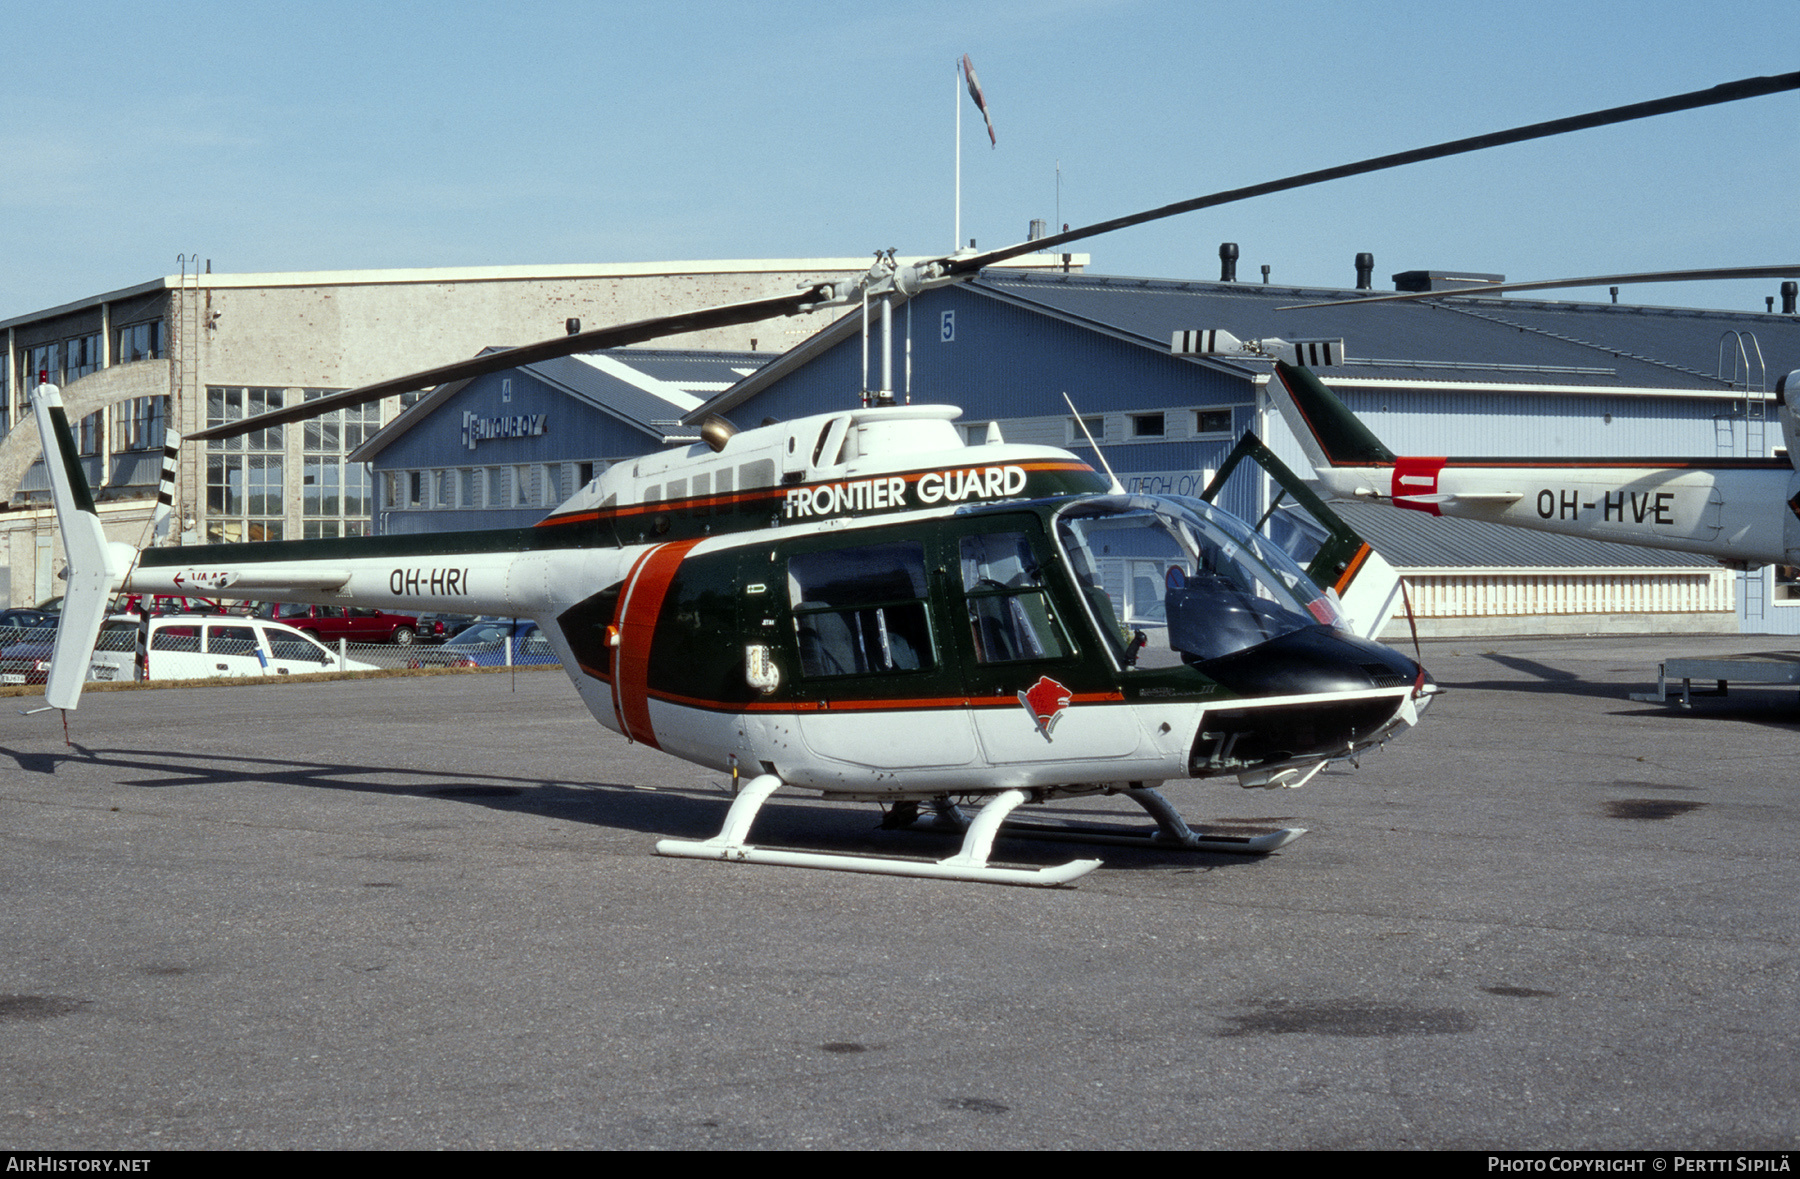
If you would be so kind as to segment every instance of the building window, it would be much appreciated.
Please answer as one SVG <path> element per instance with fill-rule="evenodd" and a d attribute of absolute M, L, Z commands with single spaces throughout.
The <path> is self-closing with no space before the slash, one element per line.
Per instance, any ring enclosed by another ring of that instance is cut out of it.
<path fill-rule="evenodd" d="M 1162 438 L 1165 432 L 1165 415 L 1161 412 L 1149 414 L 1136 414 L 1131 417 L 1133 438 Z"/>
<path fill-rule="evenodd" d="M 307 538 L 367 535 L 373 508 L 371 478 L 366 464 L 350 462 L 347 456 L 380 427 L 380 403 L 331 411 L 305 422 L 302 434 L 302 514 Z M 309 389 L 302 391 L 302 401 L 315 401 L 330 391 Z"/>
<path fill-rule="evenodd" d="M 159 450 L 164 446 L 168 401 L 166 395 L 131 399 L 115 409 L 123 440 L 123 449 L 132 451 Z"/>
<path fill-rule="evenodd" d="M 1774 570 L 1775 579 L 1774 600 L 1779 603 L 1793 603 L 1800 602 L 1800 567 L 1781 565 L 1775 565 Z"/>
<path fill-rule="evenodd" d="M 284 427 L 273 426 L 233 438 L 212 440 L 208 444 L 207 505 L 206 535 L 209 542 L 232 543 L 283 539 Z M 268 388 L 208 387 L 208 426 L 215 426 L 283 407 L 285 390 Z"/>
<path fill-rule="evenodd" d="M 34 347 L 27 350 L 26 382 L 29 389 L 34 389 L 39 383 L 59 383 L 61 379 L 61 353 L 60 346 L 55 344 Z"/>
<path fill-rule="evenodd" d="M 1085 443 L 1090 435 L 1096 443 L 1105 443 L 1105 417 L 1098 415 L 1068 419 L 1068 427 L 1069 441 L 1075 443 Z"/>
<path fill-rule="evenodd" d="M 1228 410 L 1207 410 L 1195 411 L 1195 429 L 1198 434 L 1229 433 L 1232 428 L 1232 412 Z"/>
<path fill-rule="evenodd" d="M 75 431 L 78 453 L 84 457 L 98 455 L 103 451 L 104 431 L 102 427 L 103 411 L 98 411 L 81 418 Z"/>
<path fill-rule="evenodd" d="M 118 328 L 116 346 L 113 363 L 125 363 L 139 360 L 159 358 L 163 356 L 162 321 L 158 320 Z"/>

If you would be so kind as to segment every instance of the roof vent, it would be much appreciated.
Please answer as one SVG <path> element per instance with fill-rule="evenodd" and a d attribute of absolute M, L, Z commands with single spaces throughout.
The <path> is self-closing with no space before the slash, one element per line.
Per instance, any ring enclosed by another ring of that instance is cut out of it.
<path fill-rule="evenodd" d="M 1219 248 L 1219 255 L 1221 262 L 1221 282 L 1236 282 L 1236 266 L 1240 251 L 1237 243 L 1227 242 L 1221 244 Z"/>

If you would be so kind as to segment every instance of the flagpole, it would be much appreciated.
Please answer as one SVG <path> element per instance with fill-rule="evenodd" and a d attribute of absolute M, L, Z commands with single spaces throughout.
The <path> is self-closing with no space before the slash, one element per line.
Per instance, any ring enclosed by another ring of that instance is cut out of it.
<path fill-rule="evenodd" d="M 960 59 L 955 63 L 955 76 L 953 80 L 953 113 L 955 125 L 955 167 L 954 190 L 954 215 L 952 253 L 962 247 L 960 216 L 960 189 L 961 177 L 960 156 L 961 136 L 960 129 L 961 93 L 960 95 L 962 69 Z"/>

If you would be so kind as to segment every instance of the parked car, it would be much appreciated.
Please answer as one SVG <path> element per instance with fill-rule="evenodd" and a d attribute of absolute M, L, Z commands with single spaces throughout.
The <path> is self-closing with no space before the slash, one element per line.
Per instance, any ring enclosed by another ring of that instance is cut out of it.
<path fill-rule="evenodd" d="M 553 663 L 557 660 L 545 634 L 534 622 L 505 620 L 480 620 L 436 648 L 417 651 L 408 658 L 408 667 L 473 667 Z"/>
<path fill-rule="evenodd" d="M 451 613 L 423 613 L 418 616 L 417 636 L 420 642 L 443 642 L 453 637 L 480 620 L 478 615 Z"/>
<path fill-rule="evenodd" d="M 372 664 L 340 659 L 337 653 L 301 631 L 279 623 L 227 615 L 168 615 L 151 617 L 147 654 L 149 680 L 302 674 L 320 672 L 377 670 Z M 135 679 L 138 622 L 134 616 L 115 616 L 105 624 L 89 664 L 88 680 L 103 681 Z"/>
<path fill-rule="evenodd" d="M 0 631 L 0 685 L 41 684 L 45 682 L 52 654 L 59 614 L 43 615 L 39 625 Z M 22 613 L 42 613 L 31 611 Z"/>
<path fill-rule="evenodd" d="M 261 605 L 251 617 L 282 622 L 328 643 L 343 639 L 353 642 L 407 645 L 414 643 L 419 633 L 416 616 L 386 613 L 375 609 L 269 602 Z"/>
<path fill-rule="evenodd" d="M 60 615 L 33 608 L 11 608 L 0 612 L 0 647 L 7 646 L 21 641 L 27 632 L 39 629 L 53 631 L 60 619 Z"/>
<path fill-rule="evenodd" d="M 156 595 L 148 597 L 136 594 L 115 596 L 112 609 L 120 613 L 134 613 L 147 604 L 149 613 L 156 615 L 171 614 L 222 614 L 227 612 L 222 603 L 208 598 L 165 595 Z"/>

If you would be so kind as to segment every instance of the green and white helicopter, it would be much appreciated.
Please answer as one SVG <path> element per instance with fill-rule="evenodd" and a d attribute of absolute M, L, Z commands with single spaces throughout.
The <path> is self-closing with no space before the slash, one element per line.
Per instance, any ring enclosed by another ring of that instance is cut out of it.
<path fill-rule="evenodd" d="M 1345 630 L 1341 604 L 1367 548 L 1340 536 L 1319 550 L 1310 573 L 1248 525 L 1201 499 L 1124 494 L 1117 480 L 1058 448 L 964 441 L 952 407 L 897 405 L 879 390 L 868 405 L 740 431 L 712 418 L 696 444 L 615 465 L 534 527 L 513 530 L 134 550 L 104 538 L 55 387 L 41 383 L 33 397 L 68 559 L 66 603 L 45 695 L 50 708 L 75 708 L 93 644 L 113 594 L 211 594 L 408 610 L 504 614 L 538 621 L 594 718 L 629 738 L 745 780 L 714 839 L 658 843 L 670 855 L 999 883 L 1065 885 L 1099 866 L 1092 858 L 1036 870 L 989 863 L 999 826 L 1021 804 L 1096 792 L 1121 793 L 1145 807 L 1165 847 L 1264 853 L 1289 842 L 1298 829 L 1247 837 L 1196 834 L 1157 789 L 1168 780 L 1235 776 L 1244 786 L 1300 786 L 1332 760 L 1351 758 L 1414 724 L 1436 686 L 1413 659 Z M 194 440 L 238 434 L 538 360 L 827 306 L 871 305 L 970 276 L 1007 258 L 1141 222 L 1330 179 L 1604 124 L 1800 87 L 1795 73 L 1449 143 L 1219 193 L 1005 248 L 901 266 L 888 252 L 859 280 L 565 336 L 326 397 L 201 432 Z M 959 852 L 939 862 L 763 848 L 749 841 L 757 811 L 781 785 L 891 805 L 889 825 L 906 825 L 924 804 L 965 829 Z M 982 802 L 971 822 L 955 802 Z"/>

